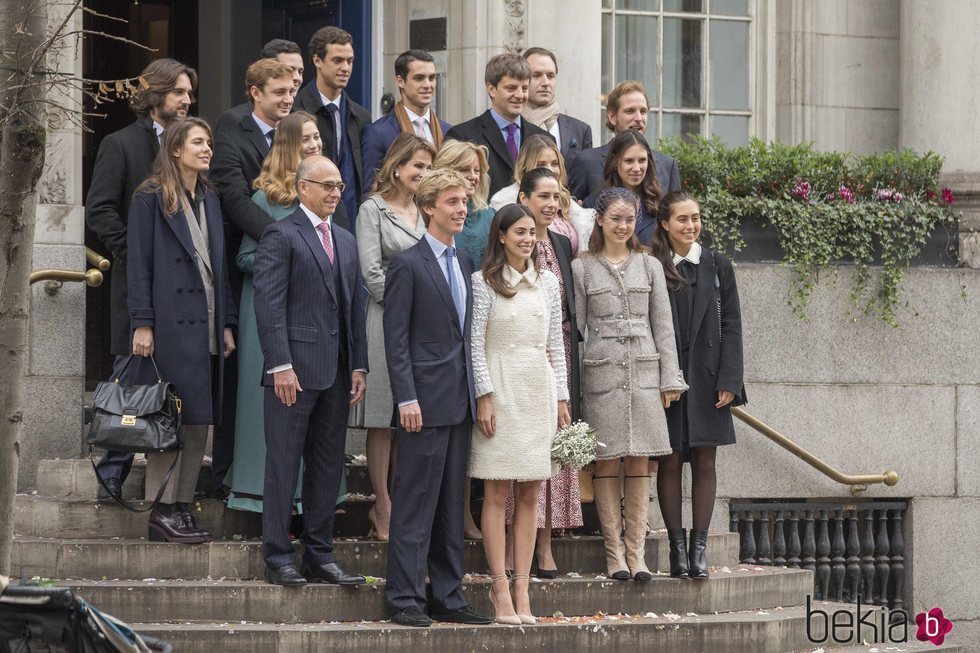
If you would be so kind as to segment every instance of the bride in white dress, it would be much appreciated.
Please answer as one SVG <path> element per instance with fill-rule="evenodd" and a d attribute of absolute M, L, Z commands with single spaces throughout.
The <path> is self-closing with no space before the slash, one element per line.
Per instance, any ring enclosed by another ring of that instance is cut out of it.
<path fill-rule="evenodd" d="M 472 364 L 478 405 L 469 466 L 470 477 L 485 479 L 481 526 L 492 579 L 491 596 L 498 623 L 535 623 L 529 604 L 528 581 L 536 534 L 537 497 L 540 482 L 553 476 L 550 449 L 555 430 L 570 423 L 566 377 L 559 282 L 551 271 L 541 271 L 537 262 L 534 220 L 523 206 L 511 204 L 499 209 L 491 225 L 482 270 L 473 274 Z M 513 525 L 515 566 L 513 598 L 508 590 L 504 568 L 505 530 L 505 507 L 510 482 L 517 481 L 515 491 L 516 506 Z"/>

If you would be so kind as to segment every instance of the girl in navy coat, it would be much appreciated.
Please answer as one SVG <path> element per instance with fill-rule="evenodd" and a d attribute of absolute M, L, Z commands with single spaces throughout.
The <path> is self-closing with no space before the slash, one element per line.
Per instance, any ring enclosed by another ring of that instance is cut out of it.
<path fill-rule="evenodd" d="M 652 244 L 653 251 L 664 267 L 670 296 L 678 355 L 690 390 L 666 410 L 672 453 L 660 459 L 657 481 L 658 499 L 669 538 L 671 576 L 701 579 L 708 577 L 705 553 L 707 534 L 715 499 L 716 482 L 715 461 L 717 446 L 735 443 L 735 435 L 730 406 L 744 404 L 742 333 L 739 301 L 733 265 L 722 255 L 700 245 L 701 219 L 699 205 L 689 194 L 676 190 L 663 197 L 657 210 L 657 224 Z M 684 462 L 690 462 L 692 475 L 693 525 L 688 549 L 685 530 L 681 526 L 681 471 Z"/>
<path fill-rule="evenodd" d="M 169 124 L 149 177 L 136 191 L 129 213 L 127 276 L 129 280 L 128 302 L 133 336 L 133 355 L 154 358 L 161 378 L 174 384 L 182 401 L 183 449 L 157 508 L 150 515 L 149 534 L 150 540 L 189 543 L 209 542 L 211 535 L 198 527 L 190 507 L 207 441 L 209 426 L 219 422 L 225 358 L 236 349 L 231 327 L 238 322 L 229 284 L 219 201 L 205 184 L 212 153 L 211 130 L 205 121 L 191 117 Z M 177 453 L 148 454 L 147 489 L 158 487 Z M 153 366 L 141 361 L 136 370 L 137 384 L 157 381 Z"/>

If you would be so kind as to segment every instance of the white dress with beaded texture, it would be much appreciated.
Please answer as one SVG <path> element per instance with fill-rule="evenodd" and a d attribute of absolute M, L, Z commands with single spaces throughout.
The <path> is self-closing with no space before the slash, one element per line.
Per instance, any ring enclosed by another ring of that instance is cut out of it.
<path fill-rule="evenodd" d="M 486 284 L 481 271 L 473 274 L 472 367 L 477 398 L 491 393 L 496 423 L 496 432 L 493 438 L 486 438 L 478 425 L 474 425 L 468 475 L 475 478 L 501 480 L 546 480 L 554 475 L 550 452 L 552 440 L 557 428 L 557 401 L 568 399 L 561 320 L 561 299 L 558 279 L 550 271 L 536 272 L 531 268 L 522 275 L 508 265 L 504 271 L 505 281 L 518 290 L 512 298 L 500 296 Z"/>

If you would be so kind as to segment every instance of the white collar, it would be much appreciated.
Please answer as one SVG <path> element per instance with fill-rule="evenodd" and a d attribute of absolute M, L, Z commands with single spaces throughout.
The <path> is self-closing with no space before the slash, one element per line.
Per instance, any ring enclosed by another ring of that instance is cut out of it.
<path fill-rule="evenodd" d="M 519 272 L 510 265 L 506 265 L 503 270 L 504 281 L 513 288 L 517 288 L 522 280 L 526 281 L 529 287 L 533 287 L 538 280 L 539 274 L 532 263 L 529 260 L 527 270 L 523 273 Z"/>
<path fill-rule="evenodd" d="M 307 207 L 300 202 L 299 206 L 311 222 L 314 228 L 318 227 L 322 223 L 327 223 L 328 227 L 332 226 L 331 221 L 332 216 L 327 216 L 326 220 L 322 219 Z"/>
<path fill-rule="evenodd" d="M 403 103 L 402 105 L 409 119 L 409 123 L 416 124 L 416 120 L 421 119 L 428 123 L 428 112 L 426 112 L 426 115 L 420 115 L 416 114 L 411 110 Z"/>
<path fill-rule="evenodd" d="M 153 120 L 152 125 L 158 140 L 162 139 L 162 136 L 165 130 L 165 127 L 157 122 L 158 121 Z"/>
<path fill-rule="evenodd" d="M 694 265 L 698 265 L 701 257 L 702 249 L 699 243 L 695 242 L 692 245 L 687 255 L 682 257 L 675 252 L 672 259 L 674 266 L 678 265 L 681 261 L 685 260 Z"/>
<path fill-rule="evenodd" d="M 342 99 L 342 94 L 338 95 L 337 99 L 333 100 L 329 100 L 323 93 L 318 91 L 322 103 L 325 107 L 331 104 L 337 105 L 338 110 L 341 108 L 340 103 L 341 97 Z"/>
<path fill-rule="evenodd" d="M 251 115 L 254 121 L 260 129 L 263 135 L 264 136 L 268 137 L 269 132 L 273 131 L 275 127 L 269 125 L 264 121 L 253 111 Z"/>

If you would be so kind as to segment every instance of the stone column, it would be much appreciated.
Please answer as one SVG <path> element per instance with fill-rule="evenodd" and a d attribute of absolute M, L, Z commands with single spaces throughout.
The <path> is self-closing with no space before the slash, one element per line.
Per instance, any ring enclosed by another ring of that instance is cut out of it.
<path fill-rule="evenodd" d="M 18 478 L 18 491 L 33 488 L 38 460 L 48 458 L 77 458 L 81 448 L 82 404 L 84 389 L 85 315 L 85 294 L 88 287 L 83 283 L 67 282 L 53 294 L 46 293 L 44 281 L 31 286 L 29 346 L 30 354 L 23 392 L 24 422 L 21 434 L 21 460 Z M 46 157 L 42 176 L 39 181 L 33 254 L 33 269 L 51 268 L 78 271 L 86 270 L 82 197 L 82 132 L 77 123 L 78 117 L 52 107 L 48 113 Z M 62 40 L 48 55 L 48 67 L 81 77 L 82 69 L 78 40 L 71 38 Z M 65 107 L 81 107 L 81 93 L 51 90 L 52 100 Z M 62 21 L 68 6 L 52 4 L 48 6 L 50 24 L 57 25 Z M 82 14 L 78 11 L 66 31 L 82 29 Z"/>
<path fill-rule="evenodd" d="M 970 74 L 980 57 L 980 44 L 974 39 L 980 28 L 980 15 L 973 4 L 954 0 L 903 0 L 901 10 L 901 146 L 921 151 L 936 151 L 945 157 L 942 182 L 952 189 L 957 199 L 954 206 L 960 213 L 960 257 L 971 267 L 980 267 L 980 111 L 980 88 L 970 82 Z"/>

